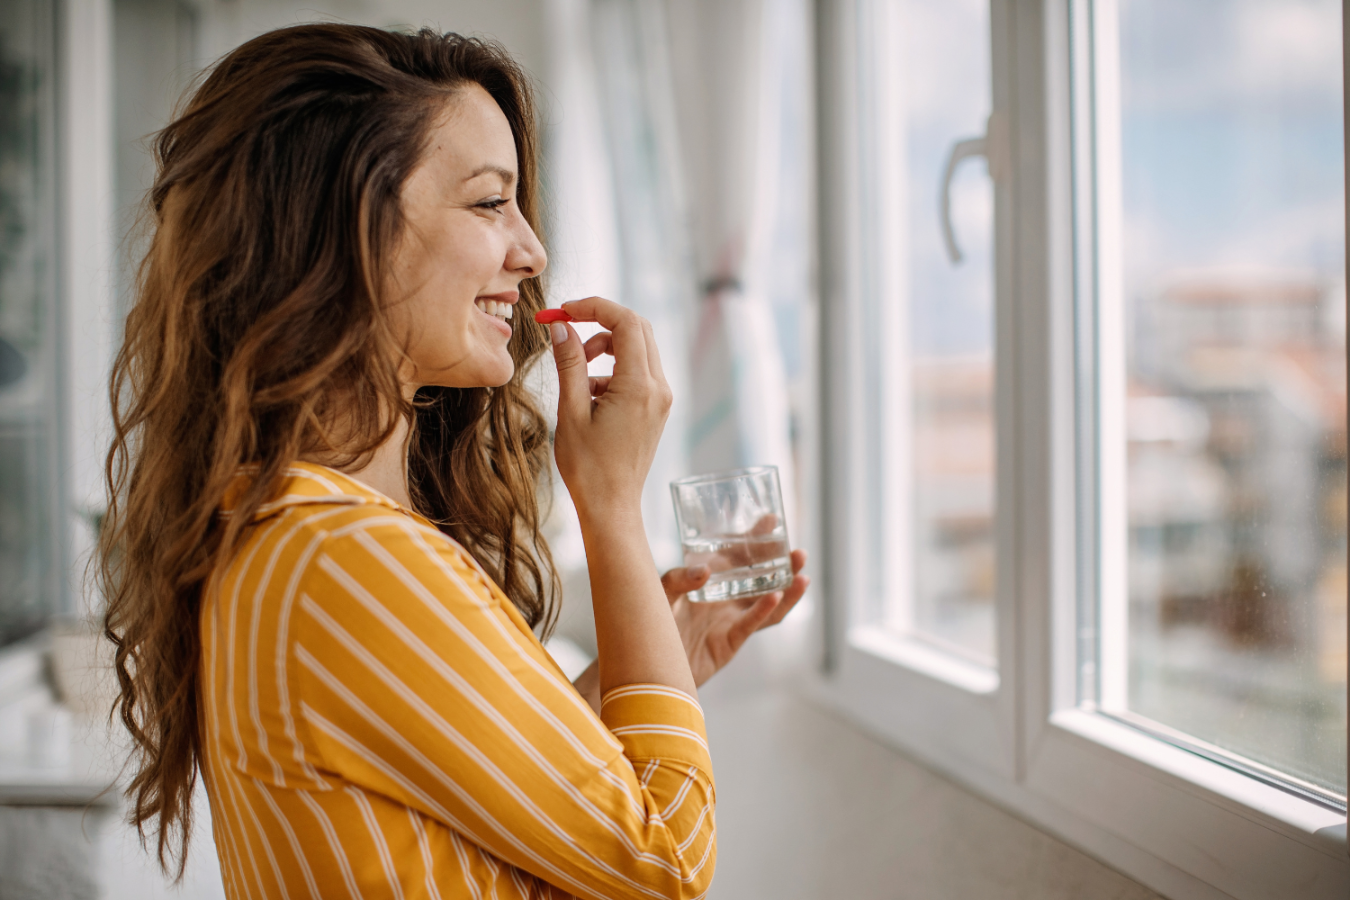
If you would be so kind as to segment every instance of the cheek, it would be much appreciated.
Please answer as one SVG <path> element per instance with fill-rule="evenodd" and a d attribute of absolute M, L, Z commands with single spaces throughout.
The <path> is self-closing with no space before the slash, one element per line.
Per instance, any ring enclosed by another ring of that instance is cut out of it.
<path fill-rule="evenodd" d="M 475 295 L 488 286 L 491 280 L 503 267 L 505 256 L 505 241 L 488 224 L 474 217 L 446 228 L 437 244 L 436 260 L 441 276 L 471 289 Z"/>
<path fill-rule="evenodd" d="M 493 270 L 488 267 L 484 259 L 481 236 L 470 234 L 459 236 L 445 232 L 423 245 L 417 259 L 408 261 L 409 265 L 401 272 L 404 296 L 408 298 L 401 311 L 395 311 L 395 321 L 401 320 L 407 329 L 404 333 L 415 344 L 428 337 L 434 337 L 439 342 L 445 339 L 445 329 L 454 323 L 462 328 L 474 311 L 474 299 L 490 278 Z"/>
<path fill-rule="evenodd" d="M 483 377 L 499 384 L 510 378 L 510 361 L 497 358 L 502 350 L 490 324 L 480 320 L 474 302 L 478 294 L 497 287 L 494 282 L 504 266 L 508 245 L 503 234 L 479 216 L 466 216 L 456 221 L 446 221 L 432 234 L 425 226 L 420 230 L 421 240 L 406 246 L 398 271 L 406 300 L 390 310 L 392 322 L 401 331 L 419 376 L 440 383 L 443 378 L 459 387 L 458 380 L 467 376 L 475 387 Z M 478 372 L 477 368 L 488 364 L 490 372 Z M 495 370 L 506 365 L 504 374 Z M 472 376 L 465 365 L 478 373 Z"/>

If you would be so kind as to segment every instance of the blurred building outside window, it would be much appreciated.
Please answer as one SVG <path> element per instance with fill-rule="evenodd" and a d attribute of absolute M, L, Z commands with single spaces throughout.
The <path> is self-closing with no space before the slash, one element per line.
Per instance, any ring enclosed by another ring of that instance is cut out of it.
<path fill-rule="evenodd" d="M 1102 396 L 1103 415 L 1121 420 L 1124 468 L 1110 464 L 1115 448 L 1103 446 L 1102 516 L 1127 518 L 1123 534 L 1124 569 L 1127 591 L 1102 587 L 1100 702 L 1103 709 L 1153 722 L 1344 801 L 1346 789 L 1346 309 L 1341 4 L 1330 0 L 1120 0 L 1117 17 L 1094 23 L 1118 31 L 1118 73 L 1098 70 L 1099 80 L 1118 77 L 1118 110 L 1099 104 L 1097 115 L 1118 117 L 1118 210 L 1107 196 L 1098 214 L 1117 218 L 1098 233 L 1119 284 L 1102 287 L 1102 304 L 1117 302 L 1118 329 L 1103 325 L 1102 340 L 1123 342 L 1123 377 L 1112 383 L 1125 395 Z"/>

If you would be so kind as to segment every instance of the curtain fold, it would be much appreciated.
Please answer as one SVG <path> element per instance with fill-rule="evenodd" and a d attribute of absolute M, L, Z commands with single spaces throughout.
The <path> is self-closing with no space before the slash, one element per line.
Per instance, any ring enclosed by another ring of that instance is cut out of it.
<path fill-rule="evenodd" d="M 798 486 L 792 410 L 793 381 L 805 375 L 799 323 L 810 302 L 811 278 L 809 134 L 806 121 L 810 92 L 807 33 L 808 5 L 802 0 L 695 0 L 669 4 L 680 67 L 675 80 L 689 165 L 701 293 L 690 349 L 691 407 L 687 444 L 691 470 L 706 471 L 760 464 L 779 466 L 791 528 L 797 529 Z"/>
<path fill-rule="evenodd" d="M 551 0 L 551 32 L 556 35 L 549 153 L 554 199 L 559 211 L 554 230 L 553 302 L 605 291 L 652 321 L 676 401 L 644 495 L 644 517 L 658 563 L 676 566 L 680 557 L 667 484 L 680 475 L 758 464 L 778 465 L 791 521 L 797 508 L 791 403 L 792 383 L 804 375 L 797 322 L 810 299 L 809 166 L 805 111 L 809 98 L 805 0 Z"/>
<path fill-rule="evenodd" d="M 668 487 L 669 481 L 688 473 L 684 439 L 691 402 L 697 395 L 689 379 L 689 312 L 693 306 L 696 285 L 674 97 L 665 4 L 660 0 L 592 0 L 592 25 L 600 103 L 611 163 L 620 263 L 621 301 L 651 321 L 666 374 L 676 396 L 644 493 L 644 517 L 656 559 L 678 566 L 681 556 Z"/>

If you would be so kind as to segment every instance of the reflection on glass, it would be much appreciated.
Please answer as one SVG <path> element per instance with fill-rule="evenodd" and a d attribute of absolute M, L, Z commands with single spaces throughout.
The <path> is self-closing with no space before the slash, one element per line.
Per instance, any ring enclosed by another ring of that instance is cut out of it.
<path fill-rule="evenodd" d="M 989 3 L 985 0 L 957 0 L 941 3 L 905 0 L 894 5 L 893 43 L 877 52 L 893 58 L 892 114 L 898 115 L 898 158 L 879 161 L 878 166 L 894 167 L 901 232 L 891 248 L 906 337 L 896 344 L 881 336 L 879 352 L 903 360 L 890 370 L 910 394 L 898 403 L 907 422 L 896 432 L 909 446 L 891 457 L 909 462 L 907 543 L 910 572 L 886 616 L 890 626 L 991 665 L 995 660 L 994 597 L 995 575 L 994 514 L 995 510 L 993 190 L 985 160 L 977 157 L 956 167 L 950 195 L 951 220 L 964 259 L 954 263 L 943 244 L 939 205 L 944 167 L 955 142 L 984 135 L 991 110 Z"/>
<path fill-rule="evenodd" d="M 1343 796 L 1346 784 L 1346 409 L 1344 207 L 1340 4 L 1334 0 L 1120 0 L 1122 259 L 1127 321 L 1129 661 L 1129 710 Z"/>
<path fill-rule="evenodd" d="M 50 135 L 49 96 L 52 69 L 48 27 L 51 5 L 33 0 L 8 0 L 0 6 L 0 647 L 38 628 L 46 618 L 54 597 L 55 564 L 50 537 L 55 416 L 52 341 L 49 228 L 52 191 L 50 174 L 44 162 L 52 153 L 43 139 Z"/>

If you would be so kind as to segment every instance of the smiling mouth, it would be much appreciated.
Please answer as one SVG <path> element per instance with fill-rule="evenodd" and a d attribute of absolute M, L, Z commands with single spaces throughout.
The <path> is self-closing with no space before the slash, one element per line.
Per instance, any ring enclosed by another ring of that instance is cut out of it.
<path fill-rule="evenodd" d="M 492 300 L 487 300 L 479 299 L 475 303 L 478 309 L 490 315 L 506 320 L 512 319 L 513 314 L 513 304 Z"/>

